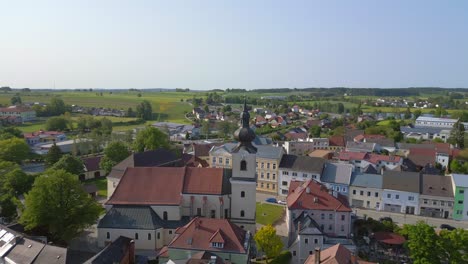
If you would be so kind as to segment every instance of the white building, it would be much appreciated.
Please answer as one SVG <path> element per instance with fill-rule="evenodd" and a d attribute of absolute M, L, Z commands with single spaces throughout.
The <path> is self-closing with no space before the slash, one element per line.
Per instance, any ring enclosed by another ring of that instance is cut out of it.
<path fill-rule="evenodd" d="M 414 214 L 419 215 L 420 181 L 420 172 L 390 171 L 385 171 L 383 174 L 383 183 L 382 187 L 383 189 L 381 210 L 385 211 L 409 214 Z"/>
<path fill-rule="evenodd" d="M 454 125 L 458 120 L 459 119 L 441 118 L 423 116 L 419 116 L 415 121 L 415 126 L 418 127 L 432 127 L 445 128 L 452 129 Z M 463 123 L 466 129 L 468 129 L 468 123 L 467 122 Z"/>
<path fill-rule="evenodd" d="M 278 195 L 282 196 L 286 196 L 288 195 L 290 183 L 291 181 L 300 180 L 304 181 L 313 179 L 314 180 L 319 181 L 324 168 L 325 160 L 321 158 L 310 157 L 308 156 L 283 155 L 281 162 L 279 166 L 279 176 L 280 174 L 279 183 Z"/>
<path fill-rule="evenodd" d="M 343 195 L 348 196 L 349 190 L 349 186 L 351 181 L 351 177 L 354 170 L 354 166 L 350 164 L 334 163 L 326 163 L 322 174 L 321 181 L 330 189 L 338 192 Z"/>

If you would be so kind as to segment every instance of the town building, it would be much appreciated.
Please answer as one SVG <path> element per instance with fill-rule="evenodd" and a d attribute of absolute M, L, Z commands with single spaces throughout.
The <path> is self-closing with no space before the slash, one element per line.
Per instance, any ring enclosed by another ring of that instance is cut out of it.
<path fill-rule="evenodd" d="M 419 116 L 415 121 L 415 127 L 432 127 L 443 128 L 452 129 L 454 125 L 458 120 L 459 119 L 442 118 L 423 116 Z M 465 127 L 465 129 L 468 129 L 468 123 L 463 123 Z"/>
<path fill-rule="evenodd" d="M 385 171 L 383 174 L 383 180 L 382 189 L 383 187 L 381 210 L 391 212 L 419 215 L 420 180 L 420 173 L 418 172 Z"/>
<path fill-rule="evenodd" d="M 127 237 L 120 236 L 115 240 L 109 244 L 102 250 L 92 257 L 83 264 L 96 264 L 111 263 L 128 264 L 132 264 L 136 263 L 136 259 L 135 250 L 134 240 Z"/>
<path fill-rule="evenodd" d="M 37 132 L 25 133 L 23 135 L 28 145 L 33 146 L 40 143 L 46 143 L 61 142 L 66 140 L 67 138 L 65 134 L 65 133 L 57 131 L 45 131 L 41 130 Z"/>
<path fill-rule="evenodd" d="M 351 209 L 348 204 L 346 197 L 335 191 L 327 189 L 326 186 L 313 180 L 305 181 L 292 181 L 290 185 L 290 190 L 287 199 L 287 205 L 286 222 L 289 233 L 288 249 L 292 252 L 293 258 L 291 263 L 303 263 L 310 253 L 316 247 L 322 247 L 327 239 L 335 237 L 348 238 L 351 233 Z"/>
<path fill-rule="evenodd" d="M 105 171 L 100 167 L 100 163 L 102 156 L 99 156 L 95 157 L 90 157 L 82 158 L 84 166 L 84 171 L 83 175 L 80 175 L 80 180 L 85 180 L 98 178 L 104 176 L 105 176 Z"/>
<path fill-rule="evenodd" d="M 349 199 L 351 206 L 355 207 L 372 209 L 376 210 L 380 210 L 381 203 L 383 180 L 383 176 L 379 174 L 369 174 L 356 172 L 353 173 L 350 186 Z"/>
<path fill-rule="evenodd" d="M 0 108 L 0 117 L 19 117 L 21 118 L 21 122 L 26 122 L 35 121 L 36 119 L 36 111 L 35 111 L 30 108 L 23 107 L 19 106 L 11 106 L 9 107 L 4 107 Z"/>
<path fill-rule="evenodd" d="M 284 142 L 284 147 L 286 151 L 287 154 L 296 155 L 307 155 L 311 152 L 319 149 L 321 150 L 328 149 L 329 145 L 329 139 L 327 138 L 308 138 L 307 140 L 303 141 L 288 141 Z"/>
<path fill-rule="evenodd" d="M 452 174 L 452 187 L 454 194 L 453 218 L 453 219 L 458 220 L 468 220 L 468 175 L 464 174 Z"/>
<path fill-rule="evenodd" d="M 207 263 L 212 263 L 211 261 L 216 260 L 213 264 L 221 262 L 222 263 L 226 262 L 234 264 L 242 264 L 249 263 L 250 261 L 253 238 L 250 232 L 246 231 L 232 223 L 226 219 L 216 219 L 196 217 L 184 226 L 177 229 L 175 237 L 168 245 L 166 251 L 166 256 L 160 258 L 160 262 L 164 262 L 166 258 L 172 263 L 204 263 L 202 262 L 187 261 L 198 254 L 209 254 L 210 256 Z"/>
<path fill-rule="evenodd" d="M 330 189 L 335 191 L 347 197 L 349 193 L 349 186 L 351 181 L 351 177 L 354 170 L 354 166 L 350 164 L 336 163 L 326 163 L 322 174 L 321 181 L 323 183 Z"/>
<path fill-rule="evenodd" d="M 341 244 L 337 244 L 334 246 L 323 250 L 317 247 L 313 252 L 305 261 L 304 264 L 376 264 L 373 262 L 365 261 L 360 259 L 355 253 L 351 251 Z"/>
<path fill-rule="evenodd" d="M 376 143 L 357 142 L 351 141 L 347 141 L 346 144 L 346 151 L 353 152 L 360 152 L 371 153 L 375 151 L 376 151 Z"/>
<path fill-rule="evenodd" d="M 421 179 L 422 181 L 422 185 L 421 194 L 419 199 L 420 213 L 421 216 L 425 216 L 450 219 L 453 217 L 453 212 L 454 194 L 452 184 L 452 177 L 450 176 L 432 175 L 424 174 Z"/>
<path fill-rule="evenodd" d="M 111 197 L 115 189 L 118 185 L 127 168 L 142 167 L 175 167 L 179 166 L 180 158 L 176 156 L 176 154 L 168 150 L 164 149 L 157 149 L 157 150 L 141 152 L 139 153 L 132 153 L 125 159 L 113 167 L 111 171 L 107 177 L 107 184 L 108 198 Z"/>
<path fill-rule="evenodd" d="M 289 191 L 290 182 L 298 180 L 314 180 L 319 181 L 324 168 L 325 160 L 321 158 L 314 158 L 307 156 L 283 155 L 279 167 L 279 177 L 280 187 L 278 190 L 278 195 L 283 196 L 287 196 Z"/>

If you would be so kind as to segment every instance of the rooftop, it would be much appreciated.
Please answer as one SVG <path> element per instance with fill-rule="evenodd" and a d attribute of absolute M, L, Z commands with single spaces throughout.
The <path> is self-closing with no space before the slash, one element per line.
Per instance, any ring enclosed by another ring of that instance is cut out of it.
<path fill-rule="evenodd" d="M 452 185 L 452 180 L 451 176 L 447 176 L 433 175 L 424 174 L 422 177 L 422 194 L 425 195 L 445 197 L 453 198 L 454 196 Z"/>
<path fill-rule="evenodd" d="M 321 250 L 320 255 L 320 259 L 319 263 L 322 264 L 363 264 L 368 263 L 366 264 L 371 264 L 373 263 L 361 260 L 357 257 L 348 249 L 344 246 L 340 244 L 337 244 L 333 246 L 324 250 Z M 305 264 L 316 264 L 316 253 L 308 257 L 304 263 Z"/>
<path fill-rule="evenodd" d="M 290 184 L 289 193 L 287 197 L 287 203 L 288 209 L 315 210 L 337 211 L 342 212 L 351 212 L 351 210 L 346 199 L 341 195 L 337 193 L 337 197 L 333 196 L 325 186 L 315 181 L 311 180 L 303 182 L 304 181 L 297 181 L 293 180 Z"/>
<path fill-rule="evenodd" d="M 318 158 L 306 156 L 287 155 L 283 155 L 279 167 L 285 169 L 290 169 L 296 171 L 308 172 L 312 172 L 321 174 L 322 173 L 325 162 L 324 158 Z"/>
<path fill-rule="evenodd" d="M 226 219 L 203 218 L 197 217 L 184 226 L 177 229 L 176 231 L 176 235 L 168 246 L 169 250 L 171 248 L 202 251 L 201 250 L 238 253 L 244 254 L 248 252 L 248 249 L 244 243 L 248 240 L 249 245 L 250 243 L 250 234 Z M 222 243 L 223 247 L 213 247 L 212 242 Z"/>
<path fill-rule="evenodd" d="M 468 175 L 466 174 L 452 174 L 452 178 L 455 186 L 459 187 L 463 187 L 468 188 Z"/>
<path fill-rule="evenodd" d="M 325 166 L 321 179 L 324 182 L 343 184 L 349 185 L 351 180 L 351 177 L 354 167 L 352 164 L 334 163 L 326 163 Z"/>
<path fill-rule="evenodd" d="M 383 184 L 383 176 L 379 174 L 375 174 L 357 173 L 353 173 L 351 183 L 350 185 L 353 186 L 370 188 L 374 188 L 381 189 Z"/>
<path fill-rule="evenodd" d="M 385 189 L 401 191 L 417 193 L 420 193 L 420 172 L 408 172 L 402 171 L 404 172 L 394 171 L 385 171 L 383 174 L 383 184 L 382 188 Z"/>

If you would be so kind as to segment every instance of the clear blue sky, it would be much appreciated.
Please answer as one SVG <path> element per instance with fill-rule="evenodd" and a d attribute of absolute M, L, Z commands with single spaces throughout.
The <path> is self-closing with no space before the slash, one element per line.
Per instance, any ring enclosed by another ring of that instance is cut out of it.
<path fill-rule="evenodd" d="M 207 89 L 220 88 L 327 87 L 339 86 L 354 87 L 398 87 L 421 86 L 468 87 L 468 1 L 391 0 L 387 1 L 349 1 L 288 1 L 236 0 L 190 1 L 90 0 L 26 1 L 0 0 L 0 86 L 39 88 L 51 88 L 55 82 L 57 88 L 176 88 Z"/>

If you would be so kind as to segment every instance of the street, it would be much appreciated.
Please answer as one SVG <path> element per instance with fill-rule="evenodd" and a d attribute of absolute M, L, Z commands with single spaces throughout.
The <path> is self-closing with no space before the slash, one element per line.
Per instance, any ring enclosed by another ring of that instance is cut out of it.
<path fill-rule="evenodd" d="M 404 214 L 381 211 L 372 210 L 357 208 L 352 208 L 358 217 L 362 217 L 367 216 L 377 220 L 382 217 L 391 217 L 394 222 L 400 225 L 407 224 L 414 224 L 419 221 L 423 221 L 428 224 L 435 227 L 440 227 L 441 224 L 447 224 L 459 228 L 468 229 L 468 222 L 464 221 L 457 221 L 452 219 L 448 219 L 425 217 L 421 216 Z"/>

